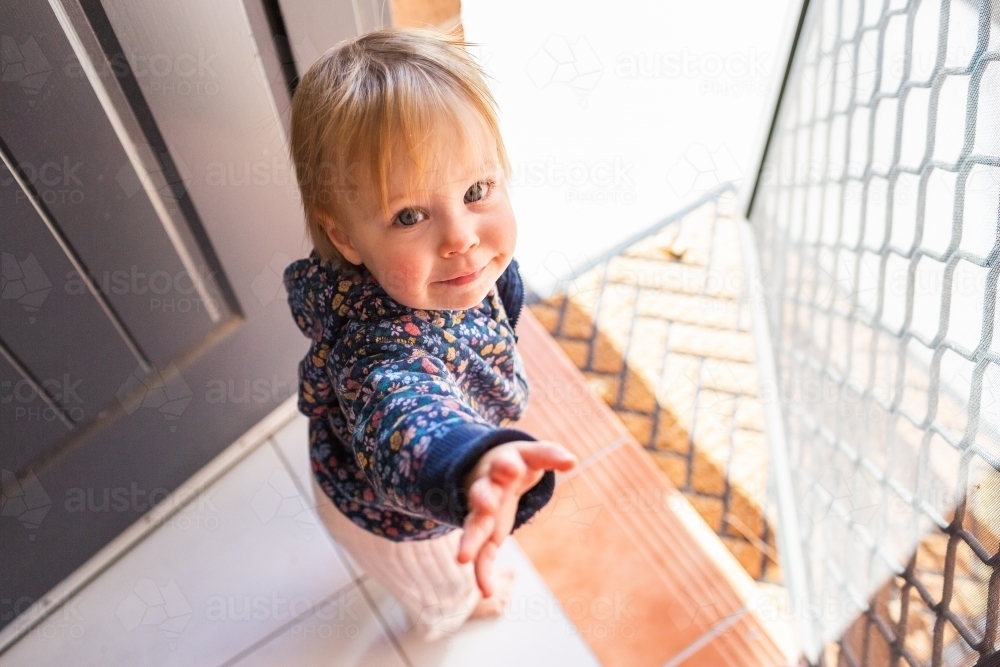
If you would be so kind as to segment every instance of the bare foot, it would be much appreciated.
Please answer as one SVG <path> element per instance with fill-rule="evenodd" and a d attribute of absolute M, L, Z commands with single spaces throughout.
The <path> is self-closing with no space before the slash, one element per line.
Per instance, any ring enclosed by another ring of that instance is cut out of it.
<path fill-rule="evenodd" d="M 499 616 L 505 611 L 511 595 L 515 573 L 512 568 L 499 569 L 494 573 L 495 581 L 493 594 L 487 598 L 481 598 L 469 618 L 487 618 Z"/>

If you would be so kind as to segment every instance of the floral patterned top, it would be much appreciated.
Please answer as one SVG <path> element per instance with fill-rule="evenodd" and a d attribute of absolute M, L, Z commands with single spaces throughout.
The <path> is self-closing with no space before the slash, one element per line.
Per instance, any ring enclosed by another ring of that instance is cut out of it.
<path fill-rule="evenodd" d="M 523 303 L 523 288 L 515 259 L 480 304 L 468 310 L 422 310 L 406 307 L 392 299 L 364 266 L 336 265 L 312 255 L 286 268 L 284 279 L 294 320 L 313 343 L 300 365 L 299 410 L 309 417 L 310 459 L 317 481 L 341 512 L 369 531 L 395 541 L 436 538 L 463 524 L 469 506 L 460 482 L 485 452 L 496 445 L 515 440 L 536 440 L 532 435 L 507 426 L 522 415 L 530 393 L 513 331 Z M 514 526 L 515 530 L 551 500 L 555 473 L 547 471 L 540 482 L 520 498 Z"/>

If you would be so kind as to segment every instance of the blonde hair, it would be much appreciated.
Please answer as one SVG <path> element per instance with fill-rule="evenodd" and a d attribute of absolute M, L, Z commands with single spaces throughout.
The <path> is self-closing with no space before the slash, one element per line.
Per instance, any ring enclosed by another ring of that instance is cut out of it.
<path fill-rule="evenodd" d="M 408 173 L 421 180 L 441 141 L 452 129 L 466 146 L 485 135 L 488 146 L 478 146 L 493 158 L 503 177 L 509 179 L 510 167 L 500 132 L 496 104 L 485 82 L 485 73 L 465 48 L 473 45 L 455 36 L 425 30 L 392 28 L 373 32 L 342 42 L 325 53 L 302 77 L 293 97 L 290 144 L 307 224 L 316 252 L 324 259 L 343 262 L 343 258 L 328 237 L 322 217 L 326 216 L 340 226 L 346 218 L 345 203 L 356 203 L 360 184 L 354 177 L 370 178 L 384 214 L 388 208 L 386 181 L 391 170 L 394 151 L 402 146 L 412 163 Z M 469 127 L 469 113 L 480 122 L 479 134 Z"/>

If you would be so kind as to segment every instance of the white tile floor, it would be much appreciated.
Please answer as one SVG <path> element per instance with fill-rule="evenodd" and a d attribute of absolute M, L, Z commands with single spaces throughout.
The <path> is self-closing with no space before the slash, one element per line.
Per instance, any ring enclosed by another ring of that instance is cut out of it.
<path fill-rule="evenodd" d="M 333 542 L 313 512 L 304 419 L 299 416 L 251 452 L 211 486 L 144 539 L 0 657 L 0 667 L 73 664 L 79 666 L 138 667 L 147 665 L 273 667 L 278 665 L 311 666 L 420 667 L 470 665 L 599 665 L 514 539 L 506 542 L 499 558 L 518 572 L 508 613 L 499 619 L 472 621 L 453 637 L 427 644 L 410 634 L 402 610 L 393 599 Z"/>

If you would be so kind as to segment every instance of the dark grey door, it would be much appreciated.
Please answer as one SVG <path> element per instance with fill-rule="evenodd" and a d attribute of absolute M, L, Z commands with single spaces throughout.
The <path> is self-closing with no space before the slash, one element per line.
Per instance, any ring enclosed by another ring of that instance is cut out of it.
<path fill-rule="evenodd" d="M 293 174 L 289 167 L 282 120 L 289 102 L 286 81 L 263 6 L 255 3 L 141 0 L 130 2 L 2 0 L 0 4 L 0 439 L 0 627 L 5 626 L 248 429 L 296 392 L 296 364 L 306 347 L 288 312 L 279 276 L 287 262 L 307 251 Z"/>

